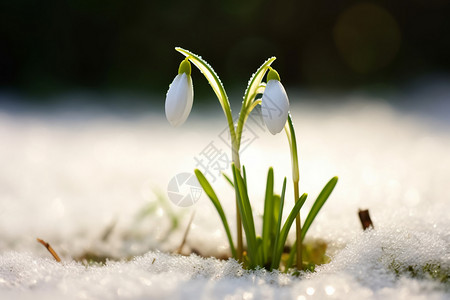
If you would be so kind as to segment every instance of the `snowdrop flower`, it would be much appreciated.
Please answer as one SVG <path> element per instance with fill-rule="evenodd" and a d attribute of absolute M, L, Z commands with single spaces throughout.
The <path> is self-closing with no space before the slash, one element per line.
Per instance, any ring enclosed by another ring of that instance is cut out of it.
<path fill-rule="evenodd" d="M 267 76 L 267 84 L 261 100 L 261 106 L 262 114 L 264 122 L 271 133 L 274 135 L 280 132 L 284 127 L 287 121 L 289 109 L 289 101 L 285 90 L 283 86 L 280 81 L 280 78 L 277 72 L 271 68 Z"/>
<path fill-rule="evenodd" d="M 178 126 L 184 123 L 189 115 L 192 108 L 193 102 L 193 85 L 191 77 L 191 66 L 189 61 L 187 58 L 181 62 L 178 73 L 169 87 L 169 89 L 166 95 L 165 109 L 166 117 L 169 122 L 172 126 Z"/>

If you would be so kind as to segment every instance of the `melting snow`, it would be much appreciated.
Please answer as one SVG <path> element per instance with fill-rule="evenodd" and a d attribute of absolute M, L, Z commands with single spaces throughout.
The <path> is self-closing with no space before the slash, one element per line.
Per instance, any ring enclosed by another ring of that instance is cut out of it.
<path fill-rule="evenodd" d="M 449 124 L 402 112 L 380 102 L 357 101 L 338 106 L 319 106 L 303 101 L 292 110 L 300 149 L 301 189 L 312 197 L 305 205 L 307 209 L 329 178 L 337 174 L 340 178 L 336 189 L 308 233 L 309 238 L 320 238 L 328 243 L 331 263 L 319 267 L 315 273 L 303 273 L 300 278 L 277 272 L 245 271 L 235 261 L 167 254 L 178 247 L 192 212 L 197 211 L 184 251 L 194 250 L 204 255 L 226 255 L 229 251 L 225 234 L 216 212 L 204 195 L 192 208 L 179 208 L 158 200 L 156 193 L 165 194 L 168 181 L 177 174 L 192 171 L 198 164 L 201 153 L 211 142 L 225 153 L 229 153 L 222 132 L 227 126 L 220 112 L 202 121 L 198 112 L 183 128 L 171 129 L 161 114 L 141 114 L 125 117 L 116 114 L 61 111 L 50 112 L 12 113 L 7 110 L 0 111 L 0 289 L 0 299 L 317 299 L 449 299 L 450 241 L 450 203 L 447 188 L 450 178 L 450 143 Z M 290 175 L 290 160 L 285 136 L 273 136 L 259 126 L 256 118 L 249 119 L 248 144 L 242 155 L 242 162 L 246 165 L 255 215 L 262 212 L 260 187 L 269 166 L 274 165 L 277 190 L 281 189 L 282 177 Z M 234 218 L 233 193 L 221 178 L 214 183 L 231 225 Z M 72 260 L 88 252 L 126 259 L 101 266 L 85 266 Z M 363 232 L 357 216 L 358 208 L 368 208 L 376 229 Z M 63 264 L 56 263 L 44 248 L 35 241 L 37 237 L 47 240 L 63 258 Z M 447 280 L 443 284 L 431 275 Z M 288 189 L 287 204 L 292 195 Z"/>

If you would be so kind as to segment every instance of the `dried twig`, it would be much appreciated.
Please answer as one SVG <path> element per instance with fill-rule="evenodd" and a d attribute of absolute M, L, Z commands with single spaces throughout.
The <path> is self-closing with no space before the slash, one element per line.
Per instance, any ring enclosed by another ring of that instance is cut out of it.
<path fill-rule="evenodd" d="M 182 249 L 184 246 L 189 232 L 191 227 L 191 225 L 195 215 L 195 211 L 194 210 L 191 216 L 190 220 L 184 234 L 183 239 L 176 253 L 181 254 L 182 250 Z"/>
<path fill-rule="evenodd" d="M 61 260 L 60 258 L 50 245 L 50 244 L 41 239 L 37 238 L 37 241 L 43 245 L 51 254 L 57 262 L 61 262 Z"/>
<path fill-rule="evenodd" d="M 371 228 L 373 229 L 374 227 L 370 217 L 368 209 L 364 210 L 359 210 L 359 213 L 358 211 L 359 217 L 364 231 L 365 230 L 369 228 Z"/>
<path fill-rule="evenodd" d="M 104 242 L 106 242 L 111 235 L 113 231 L 114 230 L 117 223 L 117 219 L 115 218 L 105 229 L 101 237 L 101 240 Z"/>

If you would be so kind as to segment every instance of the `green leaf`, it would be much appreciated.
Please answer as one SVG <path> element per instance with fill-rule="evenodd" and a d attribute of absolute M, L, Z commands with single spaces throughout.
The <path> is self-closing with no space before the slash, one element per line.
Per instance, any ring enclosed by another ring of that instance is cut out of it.
<path fill-rule="evenodd" d="M 303 225 L 302 230 L 302 239 L 304 239 L 307 232 L 310 226 L 319 212 L 322 207 L 329 197 L 331 193 L 336 185 L 338 180 L 338 177 L 333 177 L 325 186 L 317 198 L 312 207 Z"/>
<path fill-rule="evenodd" d="M 333 177 L 326 185 L 321 192 L 317 198 L 306 219 L 303 225 L 301 233 L 302 239 L 303 241 L 310 226 L 314 220 L 321 208 L 324 204 L 333 190 L 338 181 L 338 177 Z M 293 264 L 295 256 L 295 247 L 292 247 L 286 264 L 286 268 L 290 268 Z M 297 244 L 295 240 L 294 245 Z"/>
<path fill-rule="evenodd" d="M 230 177 L 226 174 L 223 172 L 222 173 L 222 174 L 228 183 L 234 188 L 234 184 Z"/>
<path fill-rule="evenodd" d="M 237 149 L 239 149 L 241 140 L 242 133 L 244 126 L 246 120 L 251 111 L 253 102 L 256 98 L 257 94 L 263 92 L 265 85 L 261 85 L 261 82 L 265 74 L 269 67 L 276 58 L 274 57 L 267 59 L 260 67 L 252 76 L 248 82 L 248 86 L 244 94 L 244 98 L 239 115 L 238 122 L 236 128 L 236 135 Z"/>
<path fill-rule="evenodd" d="M 249 264 L 250 268 L 254 267 L 259 264 L 258 260 L 255 228 L 254 224 L 253 215 L 249 199 L 246 185 L 238 169 L 232 164 L 233 173 L 237 198 L 238 207 L 246 237 L 248 250 Z"/>
<path fill-rule="evenodd" d="M 200 170 L 196 169 L 194 172 L 199 182 L 203 189 L 210 199 L 215 207 L 221 219 L 226 232 L 227 236 L 230 246 L 233 258 L 237 258 L 236 249 L 235 249 L 228 223 L 224 212 L 220 202 L 216 194 L 211 186 L 208 181 Z"/>
<path fill-rule="evenodd" d="M 243 178 L 245 185 L 246 187 L 247 185 L 247 179 L 245 166 L 242 166 Z"/>
<path fill-rule="evenodd" d="M 199 56 L 185 49 L 176 46 L 176 50 L 184 55 L 201 71 L 208 81 L 218 98 L 223 108 L 228 108 L 228 111 L 230 106 L 228 102 L 228 98 L 225 91 L 224 87 L 220 80 L 218 76 L 210 65 L 204 60 Z"/>
<path fill-rule="evenodd" d="M 204 60 L 199 56 L 185 49 L 178 47 L 174 48 L 179 52 L 184 55 L 200 70 L 207 80 L 215 93 L 220 103 L 227 120 L 229 130 L 232 144 L 233 150 L 238 151 L 239 147 L 236 138 L 236 132 L 235 128 L 232 114 L 229 101 L 227 96 L 223 85 L 220 80 L 218 76 L 210 65 Z"/>
<path fill-rule="evenodd" d="M 308 230 L 321 208 L 327 200 L 337 183 L 339 177 L 333 177 L 326 185 L 321 192 L 314 203 L 303 225 L 301 233 L 302 239 L 303 241 Z M 287 268 L 291 267 L 294 261 L 295 255 L 295 247 L 292 247 L 286 265 Z M 295 240 L 294 245 L 297 244 Z"/>
<path fill-rule="evenodd" d="M 267 261 L 270 255 L 271 233 L 274 222 L 274 208 L 273 193 L 274 179 L 273 168 L 269 168 L 267 177 L 264 207 L 263 223 L 262 234 L 263 260 L 263 261 Z"/>
<path fill-rule="evenodd" d="M 255 92 L 257 96 L 259 94 L 261 94 L 262 95 L 266 87 L 266 83 L 263 82 L 262 81 L 258 87 Z"/>
<path fill-rule="evenodd" d="M 262 64 L 254 74 L 253 74 L 248 83 L 248 86 L 245 92 L 244 97 L 244 102 L 243 106 L 247 107 L 251 102 L 256 95 L 261 82 L 265 74 L 269 67 L 273 62 L 276 58 L 277 57 L 271 57 Z"/>
<path fill-rule="evenodd" d="M 256 245 L 257 257 L 258 265 L 262 266 L 263 259 L 263 255 L 262 238 L 259 236 L 257 236 L 256 239 Z"/>
<path fill-rule="evenodd" d="M 288 271 L 289 268 L 291 268 L 294 262 L 294 260 L 296 257 L 296 241 L 295 241 L 292 246 L 287 260 L 285 266 L 286 271 Z"/>
<path fill-rule="evenodd" d="M 280 207 L 281 198 L 280 195 L 273 194 L 273 206 L 274 208 L 279 207 Z M 271 247 L 273 247 L 273 245 L 277 232 L 276 226 L 272 226 L 271 229 L 270 237 L 271 243 Z M 273 209 L 273 220 L 272 225 L 277 224 L 278 221 L 280 217 L 279 213 L 281 212 L 277 209 Z M 270 257 L 272 254 L 274 253 L 270 253 Z"/>
<path fill-rule="evenodd" d="M 296 241 L 292 244 L 294 245 L 291 249 L 288 259 L 286 262 L 286 270 L 290 268 L 291 268 L 292 264 L 293 265 L 296 252 L 296 248 L 295 245 L 297 244 Z M 300 209 L 302 208 L 307 198 L 308 197 L 305 197 L 301 196 L 298 200 L 297 202 L 300 202 Z"/>
<path fill-rule="evenodd" d="M 298 183 L 299 179 L 299 167 L 298 158 L 297 145 L 294 126 L 293 127 L 293 122 L 290 114 L 289 112 L 288 117 L 289 132 L 288 139 L 290 147 L 292 168 L 292 177 L 293 181 Z"/>
<path fill-rule="evenodd" d="M 287 181 L 285 176 L 283 183 L 282 192 L 280 199 L 278 210 L 278 217 L 277 224 L 274 224 L 275 230 L 275 238 L 273 246 L 273 250 L 272 259 L 271 269 L 272 269 L 277 256 L 277 252 L 278 242 L 280 238 L 280 233 L 284 203 L 285 193 L 286 187 L 286 183 Z M 275 206 L 273 210 L 276 210 Z"/>
<path fill-rule="evenodd" d="M 281 260 L 281 256 L 283 252 L 285 243 L 290 229 L 297 215 L 299 214 L 301 206 L 305 202 L 307 195 L 305 192 L 296 203 L 290 213 L 280 233 L 279 238 L 275 247 L 276 247 L 276 251 L 273 258 L 272 263 L 272 268 L 274 269 L 278 269 Z"/>

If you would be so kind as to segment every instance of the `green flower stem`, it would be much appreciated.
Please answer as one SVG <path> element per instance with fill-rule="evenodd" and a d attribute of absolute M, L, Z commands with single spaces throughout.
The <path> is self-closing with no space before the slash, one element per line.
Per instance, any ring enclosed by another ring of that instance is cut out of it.
<path fill-rule="evenodd" d="M 293 178 L 294 183 L 299 181 L 299 168 L 298 157 L 297 144 L 296 140 L 295 131 L 290 113 L 288 115 L 288 121 L 285 127 L 285 131 L 287 135 L 288 140 L 291 152 L 292 176 Z"/>
<path fill-rule="evenodd" d="M 262 84 L 262 80 L 270 66 L 276 58 L 272 57 L 262 64 L 258 70 L 253 74 L 249 81 L 247 89 L 245 92 L 243 101 L 240 112 L 236 131 L 237 149 L 239 149 L 240 145 L 243 128 L 248 117 L 250 113 L 257 104 L 254 103 L 257 95 L 263 92 L 266 84 Z"/>
<path fill-rule="evenodd" d="M 255 100 L 252 104 L 249 109 L 249 115 L 253 109 L 258 105 L 260 105 L 262 101 L 259 99 L 260 100 Z"/>
<path fill-rule="evenodd" d="M 228 97 L 222 84 L 219 78 L 213 69 L 201 58 L 197 55 L 187 50 L 183 49 L 179 47 L 174 48 L 179 52 L 186 56 L 203 74 L 210 84 L 218 99 L 220 103 L 227 120 L 231 138 L 233 151 L 233 158 L 237 156 L 237 159 L 239 159 L 239 153 L 234 154 L 235 150 L 236 150 L 234 146 L 236 143 L 236 134 L 232 116 L 232 113 Z"/>
<path fill-rule="evenodd" d="M 269 173 L 266 188 L 265 208 L 262 238 L 256 236 L 252 210 L 247 191 L 247 184 L 245 168 L 241 166 L 239 153 L 244 125 L 253 109 L 261 102 L 261 97 L 267 84 L 262 81 L 268 70 L 267 81 L 274 79 L 279 80 L 279 75 L 270 66 L 276 57 L 269 58 L 251 77 L 245 92 L 238 120 L 235 125 L 232 117 L 232 113 L 228 97 L 219 78 L 210 65 L 199 56 L 187 50 L 177 47 L 176 50 L 187 57 L 180 65 L 179 73 L 185 73 L 189 75 L 191 71 L 191 67 L 188 61 L 192 62 L 203 74 L 216 94 L 226 118 L 231 138 L 233 181 L 225 175 L 228 181 L 234 186 L 236 203 L 237 247 L 236 252 L 226 217 L 219 200 L 211 186 L 204 176 L 199 170 L 194 170 L 197 178 L 219 214 L 225 229 L 233 257 L 243 263 L 245 267 L 254 268 L 263 266 L 270 269 L 278 269 L 286 240 L 292 223 L 296 219 L 296 247 L 293 247 L 285 267 L 290 268 L 296 254 L 296 266 L 298 270 L 302 270 L 302 242 L 311 224 L 337 184 L 338 178 L 334 177 L 327 183 L 315 201 L 302 227 L 301 225 L 300 211 L 307 197 L 306 193 L 299 197 L 299 167 L 297 145 L 294 127 L 290 113 L 285 126 L 285 130 L 289 143 L 291 158 L 294 193 L 294 206 L 281 229 L 281 223 L 286 185 L 286 177 L 283 183 L 281 197 L 273 194 L 273 170 L 269 169 Z M 247 256 L 244 258 L 243 237 L 244 228 L 247 245 Z M 276 207 L 280 207 L 277 212 Z"/>
<path fill-rule="evenodd" d="M 256 100 L 252 102 L 245 111 L 245 113 L 241 113 L 239 118 L 236 130 L 237 141 L 238 145 L 238 149 L 240 148 L 240 144 L 243 130 L 246 120 L 247 122 L 248 117 L 253 109 L 258 105 L 261 104 L 261 100 Z"/>
<path fill-rule="evenodd" d="M 243 262 L 243 250 L 244 252 L 243 243 L 243 231 L 242 220 L 239 211 L 239 206 L 238 201 L 239 197 L 237 188 L 235 191 L 235 196 L 236 202 L 235 200 L 236 212 L 236 219 L 237 241 L 237 255 L 236 259 L 240 262 Z M 232 160 L 234 165 L 238 172 L 240 172 L 240 168 L 239 143 L 237 139 L 235 134 L 231 134 L 231 128 L 230 131 L 232 142 Z M 233 133 L 234 131 L 234 124 L 233 126 Z"/>
<path fill-rule="evenodd" d="M 299 199 L 299 170 L 298 157 L 296 137 L 291 115 L 289 113 L 288 117 L 288 121 L 285 127 L 285 132 L 286 132 L 289 143 L 291 155 L 292 173 L 293 182 L 294 190 L 294 198 L 295 204 Z M 296 217 L 296 256 L 297 254 L 296 266 L 298 270 L 301 270 L 303 266 L 302 263 L 302 242 L 301 225 L 300 212 Z"/>
<path fill-rule="evenodd" d="M 248 87 L 244 95 L 244 98 L 236 127 L 235 126 L 233 120 L 229 101 L 224 88 L 219 78 L 210 65 L 199 56 L 187 50 L 177 47 L 176 50 L 186 56 L 202 73 L 208 81 L 215 93 L 220 103 L 226 117 L 230 133 L 232 150 L 232 160 L 236 170 L 240 173 L 241 166 L 239 152 L 243 128 L 250 112 L 260 103 L 255 98 L 264 90 L 265 86 L 261 81 L 272 63 L 277 58 L 273 57 L 268 59 L 253 75 L 249 81 Z M 242 221 L 238 209 L 238 200 L 239 196 L 236 192 L 236 213 L 237 237 L 238 241 L 237 246 L 237 259 L 242 262 L 243 250 Z"/>
<path fill-rule="evenodd" d="M 216 95 L 220 103 L 227 120 L 229 130 L 231 139 L 232 153 L 232 160 L 236 168 L 240 171 L 240 162 L 239 151 L 240 143 L 236 135 L 230 104 L 224 88 L 218 76 L 209 64 L 197 55 L 187 50 L 177 47 L 175 49 L 187 57 L 202 73 L 208 81 Z M 237 236 L 237 259 L 242 262 L 243 250 L 242 223 L 241 218 L 238 212 L 238 202 L 237 204 L 238 195 L 236 195 L 236 214 Z"/>
<path fill-rule="evenodd" d="M 302 261 L 303 261 L 302 256 L 302 247 L 301 228 L 301 224 L 300 211 L 299 213 L 296 217 L 296 235 L 297 239 L 296 246 L 296 253 L 297 257 L 296 266 L 298 270 L 302 270 L 303 266 Z M 298 180 L 296 183 L 294 180 L 294 196 L 295 202 L 299 201 L 299 193 Z"/>
<path fill-rule="evenodd" d="M 237 170 L 240 170 L 240 166 L 239 153 L 240 145 L 243 129 L 246 121 L 251 112 L 257 105 L 261 103 L 261 100 L 255 100 L 258 93 L 262 93 L 265 88 L 265 84 L 262 84 L 261 81 L 263 77 L 270 65 L 276 58 L 271 58 L 264 64 L 260 68 L 255 74 L 250 81 L 249 87 L 246 92 L 246 96 L 244 96 L 244 100 L 242 104 L 241 110 L 236 128 L 236 137 L 235 142 L 237 143 L 233 145 L 233 154 L 236 155 L 236 160 L 233 156 L 233 161 Z M 242 260 L 243 247 L 242 226 L 242 222 L 239 214 L 237 214 L 238 240 L 238 255 L 240 255 L 239 260 Z M 236 212 L 239 208 L 236 201 Z M 248 96 L 248 92 L 252 92 L 250 96 Z M 238 199 L 238 195 L 236 193 L 236 199 Z"/>

